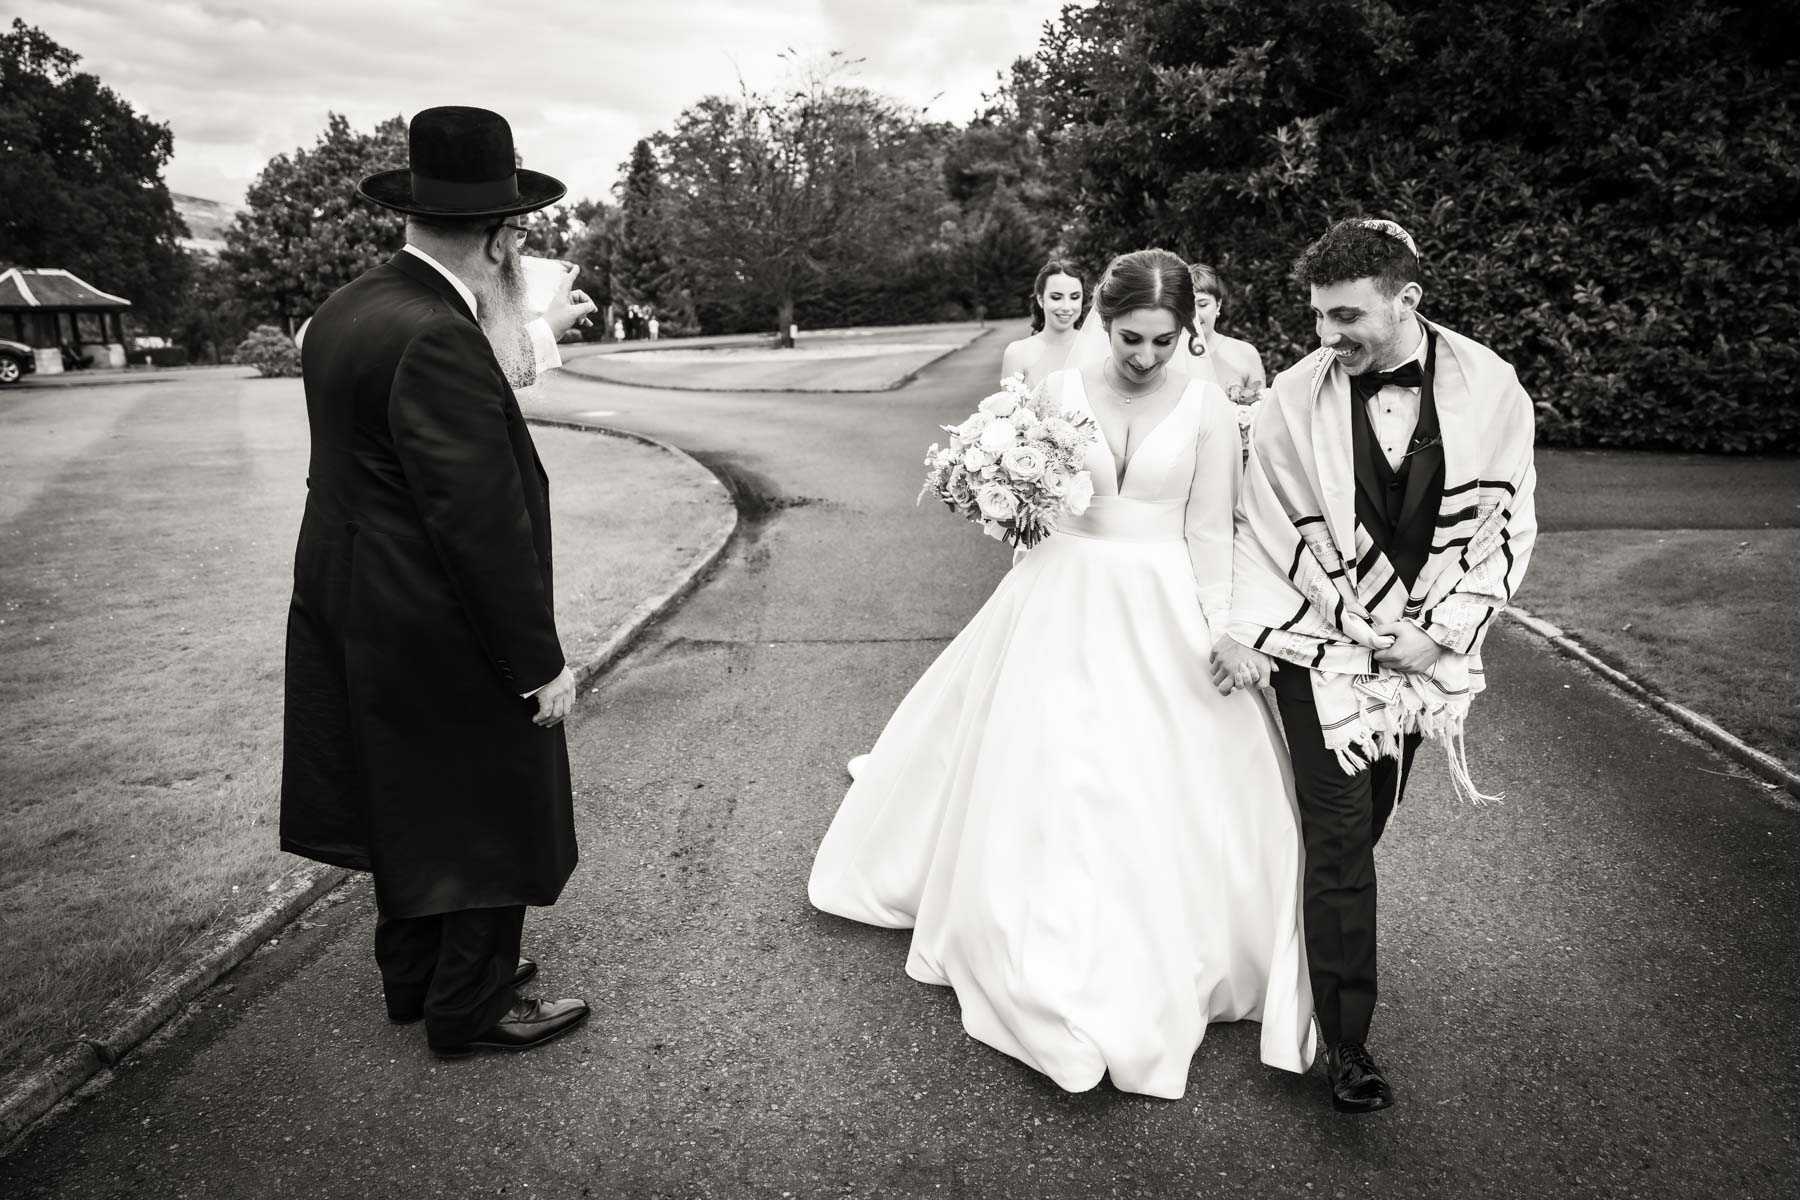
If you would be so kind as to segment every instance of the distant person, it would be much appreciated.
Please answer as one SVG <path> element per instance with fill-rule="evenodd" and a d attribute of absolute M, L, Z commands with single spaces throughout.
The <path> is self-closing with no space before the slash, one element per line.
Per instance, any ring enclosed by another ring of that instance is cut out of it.
<path fill-rule="evenodd" d="M 619 342 L 626 340 L 626 329 L 622 317 L 615 317 L 612 328 L 612 334 L 614 341 Z"/>
<path fill-rule="evenodd" d="M 656 341 L 659 336 L 659 321 L 653 313 L 648 319 L 647 328 L 649 340 Z"/>
<path fill-rule="evenodd" d="M 1052 260 L 1042 267 L 1034 280 L 1030 302 L 1033 333 L 1008 345 L 1002 354 L 1001 379 L 1021 374 L 1027 387 L 1034 387 L 1050 374 L 1063 368 L 1075 343 L 1077 325 L 1082 315 L 1085 296 L 1082 280 L 1076 268 L 1066 260 Z"/>
<path fill-rule="evenodd" d="M 1267 378 L 1260 353 L 1251 343 L 1217 332 L 1216 324 L 1224 310 L 1226 291 L 1219 273 L 1207 264 L 1191 263 L 1190 268 L 1195 284 L 1197 304 L 1196 319 L 1200 329 L 1200 339 L 1211 362 L 1214 379 L 1229 393 L 1235 387 L 1248 391 L 1257 391 L 1264 387 Z"/>
<path fill-rule="evenodd" d="M 468 107 L 422 110 L 409 125 L 409 167 L 375 174 L 358 185 L 362 197 L 407 216 L 405 248 L 332 294 L 315 314 L 302 354 L 312 446 L 288 624 L 280 844 L 290 853 L 373 874 L 377 911 L 374 945 L 390 1021 L 424 1021 L 427 1044 L 440 1057 L 531 1048 L 569 1031 L 590 1015 L 585 1001 L 527 999 L 517 991 L 537 970 L 520 952 L 526 906 L 554 905 L 578 860 L 564 722 L 576 691 L 554 620 L 551 522 L 546 479 L 509 381 L 533 369 L 519 216 L 556 202 L 566 191 L 557 179 L 515 167 L 511 129 L 499 114 Z"/>

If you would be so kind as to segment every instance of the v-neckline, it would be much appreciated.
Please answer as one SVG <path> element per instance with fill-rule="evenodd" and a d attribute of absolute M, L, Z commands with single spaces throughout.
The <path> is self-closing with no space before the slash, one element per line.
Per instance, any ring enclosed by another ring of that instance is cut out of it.
<path fill-rule="evenodd" d="M 1115 486 L 1114 495 L 1122 495 L 1124 483 L 1128 477 L 1131 466 L 1141 454 L 1145 447 L 1180 410 L 1187 400 L 1195 382 L 1191 379 L 1184 385 L 1174 405 L 1140 440 L 1135 451 L 1127 456 L 1122 467 L 1113 451 L 1098 413 L 1093 409 L 1090 392 L 1080 371 L 1076 370 L 1075 375 L 1082 392 L 1082 402 L 1088 413 L 1092 417 L 1102 446 L 1112 467 Z"/>

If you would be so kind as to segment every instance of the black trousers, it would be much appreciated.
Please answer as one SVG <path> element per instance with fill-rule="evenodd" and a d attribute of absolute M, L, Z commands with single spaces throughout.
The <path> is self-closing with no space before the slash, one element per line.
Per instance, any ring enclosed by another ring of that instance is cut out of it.
<path fill-rule="evenodd" d="M 375 951 L 390 1015 L 403 1018 L 423 1012 L 428 1042 L 437 1045 L 458 1045 L 494 1025 L 514 1003 L 515 991 L 511 982 L 518 967 L 525 905 L 463 910 L 412 918 L 377 917 Z"/>
<path fill-rule="evenodd" d="M 1303 880 L 1303 919 L 1315 1013 L 1326 1045 L 1367 1039 L 1377 995 L 1376 968 L 1377 889 L 1374 851 L 1402 791 L 1420 738 L 1416 733 L 1405 738 L 1400 762 L 1384 757 L 1356 776 L 1347 775 L 1325 745 L 1314 702 L 1277 691 L 1278 703 L 1293 765 L 1306 856 Z"/>

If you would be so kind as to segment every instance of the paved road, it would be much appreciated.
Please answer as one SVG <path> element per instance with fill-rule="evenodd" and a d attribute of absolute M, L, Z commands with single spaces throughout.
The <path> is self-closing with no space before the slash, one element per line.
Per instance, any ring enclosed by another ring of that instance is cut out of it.
<path fill-rule="evenodd" d="M 1395 1111 L 1359 1121 L 1330 1113 L 1322 1082 L 1261 1068 L 1253 1027 L 1215 1027 L 1196 1058 L 1186 1099 L 1167 1103 L 1100 1089 L 1074 1097 L 962 1034 L 953 997 L 904 976 L 905 937 L 816 914 L 804 902 L 809 858 L 845 786 L 841 760 L 868 744 L 903 691 L 984 597 L 1006 566 L 1001 549 L 912 499 L 932 424 L 960 416 L 995 372 L 1001 341 L 992 335 L 891 395 L 738 397 L 638 391 L 569 379 L 551 397 L 561 413 L 591 412 L 684 445 L 738 476 L 753 527 L 715 579 L 582 705 L 571 729 L 584 860 L 562 904 L 528 921 L 527 946 L 545 960 L 544 990 L 592 995 L 600 1012 L 585 1031 L 528 1057 L 434 1064 L 414 1030 L 386 1026 L 367 949 L 373 921 L 366 889 L 354 889 L 242 969 L 174 1036 L 0 1165 L 0 1193 L 16 1197 L 761 1196 L 1772 1196 L 1788 1192 L 1800 1167 L 1800 950 L 1796 949 L 1800 820 L 1722 762 L 1504 625 L 1490 641 L 1494 689 L 1478 711 L 1469 752 L 1480 781 L 1507 791 L 1507 804 L 1478 812 L 1454 806 L 1441 765 L 1426 763 L 1382 850 L 1384 989 L 1375 1038 L 1401 1095 Z"/>

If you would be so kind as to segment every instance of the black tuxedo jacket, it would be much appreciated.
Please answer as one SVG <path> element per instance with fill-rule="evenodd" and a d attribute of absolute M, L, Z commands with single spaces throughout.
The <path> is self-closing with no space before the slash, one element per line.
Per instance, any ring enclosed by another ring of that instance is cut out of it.
<path fill-rule="evenodd" d="M 553 903 L 577 860 L 564 732 L 534 725 L 535 704 L 518 694 L 552 681 L 565 664 L 554 621 L 548 484 L 518 405 L 483 332 L 447 278 L 404 251 L 334 293 L 313 317 L 302 355 L 312 447 L 288 628 L 281 833 L 283 848 L 317 860 L 374 871 L 380 909 L 397 918 L 470 908 Z"/>

